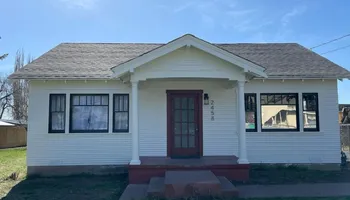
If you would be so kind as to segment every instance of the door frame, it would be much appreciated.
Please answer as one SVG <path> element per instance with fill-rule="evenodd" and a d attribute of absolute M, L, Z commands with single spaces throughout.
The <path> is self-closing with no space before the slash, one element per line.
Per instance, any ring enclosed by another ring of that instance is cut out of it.
<path fill-rule="evenodd" d="M 172 133 L 171 126 L 171 112 L 172 107 L 171 104 L 171 98 L 170 98 L 172 94 L 196 94 L 198 99 L 198 145 L 199 157 L 203 157 L 203 90 L 166 90 L 167 96 L 167 115 L 166 113 L 167 119 L 167 157 L 171 157 L 172 155 L 172 147 L 174 144 L 174 139 L 172 136 L 171 131 Z"/>

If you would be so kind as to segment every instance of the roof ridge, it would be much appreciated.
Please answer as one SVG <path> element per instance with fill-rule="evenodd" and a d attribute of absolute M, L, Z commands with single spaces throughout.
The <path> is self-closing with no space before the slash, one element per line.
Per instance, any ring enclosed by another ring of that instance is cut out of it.
<path fill-rule="evenodd" d="M 155 43 L 139 42 L 141 43 L 133 42 L 128 43 L 130 42 L 63 42 L 59 44 L 141 44 L 156 45 L 162 45 L 167 43 Z"/>

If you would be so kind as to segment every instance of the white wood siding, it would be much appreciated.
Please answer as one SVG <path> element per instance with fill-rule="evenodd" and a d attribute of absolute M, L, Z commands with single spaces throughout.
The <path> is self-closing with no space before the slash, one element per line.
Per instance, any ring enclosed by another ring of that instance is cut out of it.
<path fill-rule="evenodd" d="M 280 80 L 256 80 L 247 84 L 245 89 L 247 93 L 258 93 L 257 97 L 262 93 L 299 93 L 299 103 L 301 132 L 259 132 L 255 133 L 247 132 L 247 142 L 248 160 L 252 163 L 340 163 L 340 141 L 338 115 L 338 105 L 337 80 L 306 80 L 303 82 L 300 80 L 286 80 L 283 82 Z M 302 93 L 318 93 L 319 103 L 319 114 L 320 132 L 302 132 L 302 108 L 301 97 Z M 258 129 L 261 125 L 259 114 L 258 117 Z M 260 113 L 260 108 L 257 109 Z"/>
<path fill-rule="evenodd" d="M 31 81 L 30 86 L 28 133 L 28 145 L 27 160 L 28 166 L 89 165 L 112 165 L 127 164 L 131 158 L 131 133 L 112 133 L 112 106 L 110 106 L 109 119 L 109 133 L 68 133 L 69 111 L 67 107 L 66 124 L 66 134 L 48 134 L 49 93 L 67 93 L 67 106 L 69 105 L 69 93 L 108 93 L 110 97 L 110 105 L 112 105 L 112 93 L 130 93 L 130 87 L 117 81 L 86 81 L 69 81 L 65 83 L 61 81 Z M 340 149 L 339 128 L 337 115 L 338 111 L 337 84 L 336 80 L 307 80 L 303 82 L 299 80 L 265 80 L 256 80 L 246 84 L 245 89 L 247 93 L 258 93 L 259 100 L 259 93 L 288 92 L 299 93 L 299 101 L 301 106 L 301 93 L 306 92 L 318 92 L 319 99 L 320 132 L 297 132 L 260 132 L 260 123 L 258 119 L 258 133 L 247 132 L 247 140 L 248 160 L 252 163 L 340 163 Z M 204 155 L 238 155 L 238 142 L 236 120 L 236 94 L 231 82 L 217 79 L 208 79 L 178 80 L 165 79 L 141 82 L 139 92 L 139 122 L 140 156 L 166 156 L 166 89 L 200 89 L 209 94 L 210 100 L 215 100 L 215 121 L 211 121 L 210 106 L 203 105 L 203 145 Z"/>
<path fill-rule="evenodd" d="M 236 66 L 228 62 L 198 49 L 192 47 L 190 48 L 183 47 L 143 65 L 137 68 L 134 75 L 133 79 L 138 80 L 144 80 L 152 78 L 224 78 L 232 80 L 245 80 L 245 76 L 244 71 L 241 67 Z"/>
<path fill-rule="evenodd" d="M 28 130 L 28 135 L 27 162 L 28 166 L 48 166 L 71 165 L 112 165 L 127 164 L 131 158 L 131 133 L 112 133 L 112 106 L 113 93 L 129 93 L 130 90 L 128 86 L 116 81 L 87 81 L 87 84 L 82 81 L 68 81 L 65 83 L 62 81 L 30 81 L 29 109 Z M 68 133 L 69 109 L 66 110 L 66 134 L 52 133 L 48 134 L 49 96 L 50 93 L 66 93 L 66 107 L 69 108 L 69 97 L 71 93 L 109 94 L 110 101 L 109 118 L 109 133 Z"/>
<path fill-rule="evenodd" d="M 227 81 L 207 81 L 169 81 L 146 81 L 144 85 L 140 88 L 139 124 L 140 156 L 167 156 L 167 141 L 166 96 L 166 90 L 188 90 L 192 89 L 196 90 L 200 89 L 209 94 L 210 100 L 215 100 L 215 105 L 214 109 L 215 115 L 215 121 L 211 121 L 210 105 L 203 105 L 203 155 L 207 156 L 212 155 L 237 155 L 236 111 L 236 96 L 233 88 L 228 88 Z"/>

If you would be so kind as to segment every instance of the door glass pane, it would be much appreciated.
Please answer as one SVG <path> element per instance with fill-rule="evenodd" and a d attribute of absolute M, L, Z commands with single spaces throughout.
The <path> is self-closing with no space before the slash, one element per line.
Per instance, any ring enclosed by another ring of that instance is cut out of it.
<path fill-rule="evenodd" d="M 181 103 L 180 98 L 175 98 L 174 103 L 175 101 L 175 109 L 181 109 Z"/>
<path fill-rule="evenodd" d="M 189 103 L 188 101 L 189 105 L 189 109 L 194 109 L 194 98 L 189 98 Z"/>
<path fill-rule="evenodd" d="M 179 136 L 175 136 L 175 147 L 177 148 L 181 148 L 181 135 Z"/>
<path fill-rule="evenodd" d="M 190 122 L 194 122 L 194 110 L 188 110 L 189 114 L 189 118 L 188 121 Z"/>
<path fill-rule="evenodd" d="M 188 140 L 187 135 L 182 135 L 182 148 L 187 148 L 188 147 L 188 143 L 187 138 Z"/>
<path fill-rule="evenodd" d="M 190 136 L 192 135 L 189 136 L 188 147 L 193 148 L 195 147 L 195 136 Z"/>
<path fill-rule="evenodd" d="M 181 122 L 181 110 L 175 110 L 175 122 Z"/>
<path fill-rule="evenodd" d="M 195 124 L 193 123 L 189 123 L 189 134 L 191 135 L 195 135 Z"/>
<path fill-rule="evenodd" d="M 174 132 L 177 136 L 177 134 L 181 134 L 181 123 L 175 123 L 174 130 Z"/>
<path fill-rule="evenodd" d="M 182 99 L 182 109 L 187 109 L 188 100 L 187 102 L 188 99 L 185 97 L 183 98 Z"/>
<path fill-rule="evenodd" d="M 187 110 L 182 110 L 182 122 L 187 122 L 187 118 L 188 114 Z"/>
<path fill-rule="evenodd" d="M 188 124 L 186 123 L 182 123 L 182 133 L 183 135 L 187 135 L 188 133 Z"/>

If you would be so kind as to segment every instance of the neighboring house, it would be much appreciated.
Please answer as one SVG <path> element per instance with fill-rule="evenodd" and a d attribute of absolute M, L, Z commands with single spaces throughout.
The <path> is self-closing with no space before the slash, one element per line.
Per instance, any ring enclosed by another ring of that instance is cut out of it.
<path fill-rule="evenodd" d="M 350 109 L 350 104 L 339 104 L 339 123 L 344 124 L 350 124 L 350 113 L 349 115 Z"/>
<path fill-rule="evenodd" d="M 350 78 L 350 72 L 300 45 L 295 43 L 237 44 L 213 44 L 191 35 L 185 35 L 166 44 L 128 43 L 63 43 L 57 46 L 12 75 L 11 79 L 23 79 L 30 80 L 29 102 L 27 162 L 29 173 L 39 169 L 64 166 L 73 166 L 142 165 L 144 157 L 177 158 L 196 158 L 204 156 L 238 156 L 238 164 L 245 165 L 249 163 L 320 163 L 324 164 L 340 163 L 340 144 L 339 133 L 337 79 Z"/>

